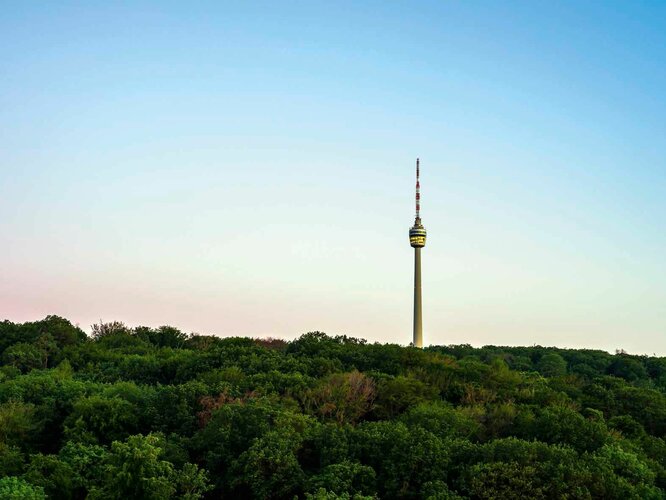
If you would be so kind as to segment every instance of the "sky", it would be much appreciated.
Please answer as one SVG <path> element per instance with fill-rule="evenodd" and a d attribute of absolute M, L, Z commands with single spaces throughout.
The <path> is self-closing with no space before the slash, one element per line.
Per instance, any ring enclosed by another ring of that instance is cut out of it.
<path fill-rule="evenodd" d="M 414 164 L 421 157 L 422 217 L 429 236 L 423 255 L 424 344 L 539 345 L 666 354 L 666 2 L 489 2 L 169 2 L 53 2 L 0 0 L 0 318 L 22 323 L 57 313 L 88 331 L 94 322 L 119 320 L 131 326 L 171 324 L 189 333 L 290 338 L 315 330 L 381 342 L 410 343 L 412 331 L 413 255 L 407 236 L 414 217 Z"/>

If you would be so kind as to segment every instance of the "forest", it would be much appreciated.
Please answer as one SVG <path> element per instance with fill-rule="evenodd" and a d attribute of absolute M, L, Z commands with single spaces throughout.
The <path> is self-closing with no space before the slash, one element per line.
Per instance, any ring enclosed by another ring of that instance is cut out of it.
<path fill-rule="evenodd" d="M 310 331 L 295 340 L 232 338 L 187 334 L 173 327 L 128 327 L 118 322 L 96 324 L 88 333 L 61 317 L 49 316 L 37 322 L 0 322 L 0 499 L 206 499 L 210 498 L 333 499 L 509 499 L 513 498 L 612 499 L 666 499 L 666 358 L 553 347 L 439 346 L 417 349 Z"/>

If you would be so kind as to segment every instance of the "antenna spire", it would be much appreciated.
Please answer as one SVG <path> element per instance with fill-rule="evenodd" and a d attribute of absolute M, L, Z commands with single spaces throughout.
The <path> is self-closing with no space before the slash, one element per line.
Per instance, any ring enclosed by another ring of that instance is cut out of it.
<path fill-rule="evenodd" d="M 416 221 L 419 222 L 420 220 L 420 184 L 419 179 L 420 173 L 419 158 L 417 158 L 416 163 L 416 194 L 415 198 L 416 204 Z"/>

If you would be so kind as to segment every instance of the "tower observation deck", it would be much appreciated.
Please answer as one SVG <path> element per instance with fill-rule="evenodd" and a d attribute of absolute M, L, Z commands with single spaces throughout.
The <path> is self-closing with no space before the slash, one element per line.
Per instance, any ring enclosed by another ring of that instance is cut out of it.
<path fill-rule="evenodd" d="M 414 225 L 410 228 L 409 233 L 410 245 L 415 249 L 414 286 L 414 306 L 413 329 L 413 345 L 420 348 L 423 344 L 422 331 L 422 304 L 421 281 L 421 249 L 425 246 L 426 240 L 426 230 L 422 224 L 420 216 L 420 165 L 418 157 L 416 163 L 416 213 Z"/>

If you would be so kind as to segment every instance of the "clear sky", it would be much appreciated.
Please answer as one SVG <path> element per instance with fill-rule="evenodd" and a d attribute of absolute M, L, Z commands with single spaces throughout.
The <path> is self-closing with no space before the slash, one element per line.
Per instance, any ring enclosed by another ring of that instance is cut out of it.
<path fill-rule="evenodd" d="M 424 344 L 558 345 L 666 355 L 666 2 L 217 2 L 54 2 L 0 1 L 0 317 L 23 322 L 58 313 L 88 330 L 92 322 L 120 320 L 132 326 L 171 324 L 189 332 L 293 338 L 310 330 L 364 337 L 371 341 L 408 343 L 411 339 L 413 251 L 408 244 L 408 228 L 413 222 L 414 160 L 420 155 L 422 167 L 422 214 L 429 240 L 423 252 Z"/>

